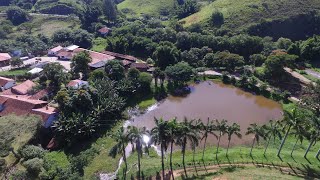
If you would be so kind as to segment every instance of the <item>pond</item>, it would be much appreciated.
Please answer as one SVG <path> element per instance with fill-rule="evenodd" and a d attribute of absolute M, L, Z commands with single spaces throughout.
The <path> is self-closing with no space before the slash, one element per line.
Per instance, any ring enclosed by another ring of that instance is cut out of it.
<path fill-rule="evenodd" d="M 213 119 L 224 119 L 228 120 L 228 124 L 235 122 L 241 126 L 242 139 L 238 139 L 235 135 L 232 139 L 230 146 L 241 145 L 248 145 L 252 143 L 253 136 L 245 136 L 246 129 L 252 123 L 256 123 L 261 125 L 266 124 L 270 119 L 279 120 L 282 116 L 282 109 L 280 104 L 276 102 L 261 96 L 257 96 L 230 85 L 226 85 L 222 83 L 218 82 L 205 81 L 198 84 L 191 85 L 191 93 L 185 97 L 176 97 L 170 96 L 162 102 L 151 108 L 145 114 L 135 117 L 129 124 L 140 127 L 146 126 L 145 127 L 150 130 L 155 126 L 154 117 L 161 118 L 161 117 L 165 120 L 177 117 L 180 122 L 185 116 L 189 119 L 201 119 L 205 124 L 208 118 Z M 214 145 L 218 141 L 213 137 L 208 137 L 208 144 Z M 227 146 L 227 138 L 223 136 L 221 143 L 222 148 Z"/>

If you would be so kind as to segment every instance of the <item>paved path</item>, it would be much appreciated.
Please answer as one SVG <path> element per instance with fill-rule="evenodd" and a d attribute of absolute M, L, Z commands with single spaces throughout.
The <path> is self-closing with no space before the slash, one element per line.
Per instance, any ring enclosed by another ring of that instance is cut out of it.
<path fill-rule="evenodd" d="M 305 72 L 310 75 L 314 77 L 315 78 L 320 79 L 320 73 L 316 71 L 310 69 L 306 69 Z"/>
<path fill-rule="evenodd" d="M 39 16 L 54 17 L 64 17 L 65 18 L 70 17 L 79 18 L 77 16 L 71 15 L 64 15 L 54 14 L 50 14 L 36 13 L 29 13 L 29 15 L 34 16 Z M 0 16 L 6 16 L 6 13 L 0 13 Z"/>
<path fill-rule="evenodd" d="M 297 72 L 292 70 L 292 69 L 285 67 L 287 68 L 284 68 L 285 71 L 289 73 L 294 77 L 298 79 L 299 79 L 300 82 L 307 85 L 312 83 L 313 82 Z"/>

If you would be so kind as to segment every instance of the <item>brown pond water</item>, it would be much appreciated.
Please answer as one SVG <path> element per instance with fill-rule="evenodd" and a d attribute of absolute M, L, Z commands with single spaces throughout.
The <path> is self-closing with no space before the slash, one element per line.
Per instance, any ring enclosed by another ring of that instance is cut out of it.
<path fill-rule="evenodd" d="M 222 84 L 224 83 L 210 82 L 203 82 L 192 86 L 192 92 L 186 97 L 175 97 L 171 96 L 166 99 L 155 108 L 140 116 L 134 118 L 134 121 L 129 124 L 141 127 L 145 126 L 147 129 L 151 129 L 155 126 L 154 117 L 163 118 L 166 120 L 177 117 L 179 121 L 182 121 L 184 117 L 191 119 L 202 119 L 205 124 L 208 118 L 213 119 L 224 119 L 228 120 L 228 125 L 234 122 L 240 124 L 243 137 L 240 139 L 234 136 L 231 141 L 230 146 L 239 145 L 248 145 L 252 143 L 252 136 L 248 136 L 244 135 L 248 126 L 252 123 L 256 123 L 261 125 L 266 123 L 272 119 L 280 119 L 282 111 L 281 105 L 276 102 L 261 96 L 257 96 L 243 91 L 233 86 Z M 217 140 L 213 137 L 208 137 L 208 144 L 216 144 Z M 227 147 L 227 138 L 223 136 L 221 144 L 223 147 Z"/>

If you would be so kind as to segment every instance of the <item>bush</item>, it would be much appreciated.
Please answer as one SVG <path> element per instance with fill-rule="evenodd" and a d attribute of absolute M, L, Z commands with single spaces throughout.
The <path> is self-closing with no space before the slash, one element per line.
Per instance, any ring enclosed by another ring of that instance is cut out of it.
<path fill-rule="evenodd" d="M 212 13 L 211 18 L 211 22 L 213 26 L 219 27 L 224 24 L 224 16 L 221 12 L 217 11 L 216 11 Z"/>
<path fill-rule="evenodd" d="M 230 82 L 229 74 L 225 72 L 223 72 L 222 77 L 222 82 L 226 84 L 229 84 Z"/>
<path fill-rule="evenodd" d="M 18 7 L 11 7 L 6 11 L 7 17 L 14 25 L 18 25 L 23 23 L 27 21 L 28 21 L 28 16 L 27 12 L 22 9 Z"/>
<path fill-rule="evenodd" d="M 32 158 L 38 158 L 42 159 L 44 156 L 46 151 L 42 148 L 37 146 L 32 145 L 28 145 L 24 147 L 20 152 L 21 156 L 25 159 L 24 160 L 34 159 Z"/>
<path fill-rule="evenodd" d="M 23 163 L 23 167 L 24 165 L 25 167 L 30 174 L 38 175 L 40 173 L 44 163 L 42 159 L 37 158 L 33 158 L 33 159 L 28 160 Z"/>
<path fill-rule="evenodd" d="M 17 180 L 27 180 L 31 178 L 28 178 L 28 173 L 25 171 L 19 170 L 15 170 L 17 171 L 14 171 L 11 175 L 10 179 Z"/>

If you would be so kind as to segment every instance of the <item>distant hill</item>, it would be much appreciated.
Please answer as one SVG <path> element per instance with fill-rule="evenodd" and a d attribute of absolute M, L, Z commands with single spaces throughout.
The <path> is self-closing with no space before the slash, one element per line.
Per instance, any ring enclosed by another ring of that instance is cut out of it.
<path fill-rule="evenodd" d="M 225 26 L 232 29 L 236 31 L 242 31 L 242 30 L 261 23 L 272 22 L 280 24 L 289 22 L 284 22 L 289 18 L 295 18 L 290 24 L 295 26 L 303 25 L 303 21 L 308 21 L 308 17 L 303 17 L 297 16 L 303 14 L 307 14 L 311 12 L 319 12 L 320 8 L 320 0 L 215 0 L 215 1 L 204 7 L 198 12 L 188 17 L 181 20 L 181 21 L 185 22 L 185 26 L 189 26 L 196 23 L 201 23 L 206 22 L 214 11 L 219 11 L 223 13 L 225 18 Z M 280 27 L 278 28 L 285 28 L 280 26 L 276 26 L 272 28 Z M 272 26 L 274 24 L 268 24 Z M 296 25 L 293 23 L 297 23 Z M 300 19 L 305 18 L 307 19 Z"/>
<path fill-rule="evenodd" d="M 83 8 L 84 2 L 81 0 L 76 0 L 78 1 L 72 0 L 39 0 L 35 3 L 34 8 L 34 9 L 42 13 L 55 14 L 62 14 L 60 15 L 72 14 L 76 12 L 77 10 L 81 10 Z"/>

